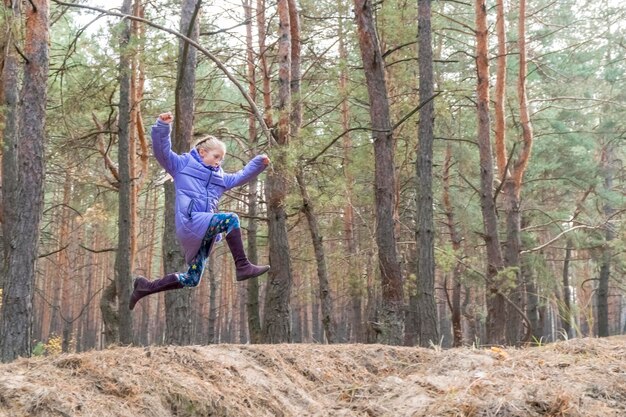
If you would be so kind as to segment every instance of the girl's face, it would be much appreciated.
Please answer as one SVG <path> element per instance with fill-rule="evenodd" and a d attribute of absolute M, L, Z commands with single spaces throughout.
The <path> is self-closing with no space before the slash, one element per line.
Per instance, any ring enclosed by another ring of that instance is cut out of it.
<path fill-rule="evenodd" d="M 201 148 L 198 152 L 202 158 L 205 165 L 207 165 L 215 167 L 219 167 L 224 158 L 224 154 L 221 149 L 207 149 Z"/>

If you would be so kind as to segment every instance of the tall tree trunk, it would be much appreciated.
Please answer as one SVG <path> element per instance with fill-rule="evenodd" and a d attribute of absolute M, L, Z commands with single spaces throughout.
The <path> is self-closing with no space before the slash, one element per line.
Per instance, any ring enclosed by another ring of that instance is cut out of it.
<path fill-rule="evenodd" d="M 314 342 L 323 342 L 323 334 L 320 317 L 320 306 L 319 301 L 317 287 L 311 284 L 311 293 L 310 295 L 312 300 L 311 304 L 311 308 L 312 336 Z"/>
<path fill-rule="evenodd" d="M 61 298 L 59 306 L 59 310 L 63 323 L 62 352 L 67 353 L 69 350 L 70 338 L 72 333 L 73 317 L 72 311 L 73 295 L 73 279 L 76 277 L 72 270 L 69 255 L 70 234 L 72 217 L 70 213 L 72 188 L 73 169 L 66 170 L 63 189 L 63 205 L 59 208 L 61 212 L 58 233 L 59 250 L 56 261 L 57 280 L 59 281 L 61 289 Z"/>
<path fill-rule="evenodd" d="M 322 322 L 327 343 L 336 343 L 336 326 L 333 316 L 333 302 L 328 277 L 325 252 L 315 210 L 304 180 L 303 169 L 298 170 L 296 177 L 303 203 L 303 210 L 307 219 L 315 253 L 318 279 L 319 283 L 319 295 L 321 302 Z M 288 0 L 289 6 L 290 29 L 291 37 L 291 80 L 290 85 L 292 98 L 291 125 L 291 133 L 293 137 L 298 138 L 302 120 L 302 106 L 300 95 L 301 74 L 300 67 L 301 54 L 300 25 L 295 0 Z"/>
<path fill-rule="evenodd" d="M 476 53 L 477 75 L 477 96 L 478 137 L 480 160 L 480 196 L 487 256 L 487 303 L 488 307 L 487 326 L 487 342 L 494 344 L 505 344 L 505 320 L 506 304 L 505 299 L 499 291 L 499 273 L 503 268 L 503 262 L 498 233 L 497 219 L 493 191 L 494 176 L 493 171 L 493 158 L 490 137 L 489 97 L 489 69 L 487 13 L 485 0 L 475 0 L 476 30 L 477 49 Z"/>
<path fill-rule="evenodd" d="M 246 304 L 248 331 L 250 343 L 255 344 L 261 343 L 262 337 L 262 331 L 259 305 L 259 284 L 258 280 L 248 280 L 246 286 L 247 287 Z M 250 219 L 248 223 L 247 242 L 247 252 L 250 262 L 254 264 L 258 263 L 257 237 L 258 227 L 258 222 L 256 218 L 258 214 L 258 180 L 255 178 L 248 183 L 248 212 Z"/>
<path fill-rule="evenodd" d="M 257 29 L 259 52 L 259 63 L 262 79 L 263 105 L 264 109 L 263 117 L 266 125 L 271 128 L 273 127 L 272 109 L 271 90 L 271 81 L 269 68 L 267 63 L 266 44 L 265 42 L 266 38 L 265 0 L 257 0 L 257 8 L 256 12 L 257 24 Z"/>
<path fill-rule="evenodd" d="M 145 137 L 141 120 L 140 108 L 143 97 L 143 89 L 144 85 L 143 68 L 138 48 L 133 48 L 129 51 L 130 67 L 130 92 L 129 137 L 129 163 L 130 195 L 129 199 L 130 213 L 129 219 L 130 251 L 128 255 L 131 274 L 134 269 L 138 243 L 137 225 L 139 209 L 138 202 L 139 191 L 141 183 L 140 178 L 146 179 L 146 175 L 140 176 L 140 166 L 137 159 L 138 147 L 145 143 Z M 130 30 L 130 36 L 135 44 L 141 42 L 143 24 L 136 20 L 132 20 Z M 134 0 L 132 15 L 143 18 L 143 11 L 142 0 Z M 147 161 L 147 152 L 141 152 L 141 162 Z M 145 166 L 143 173 L 146 173 Z"/>
<path fill-rule="evenodd" d="M 570 281 L 570 272 L 569 272 L 571 257 L 573 246 L 572 239 L 568 236 L 566 243 L 562 273 L 563 297 L 561 309 L 561 319 L 563 332 L 566 340 L 574 336 L 572 329 L 574 315 L 573 312 L 573 300 Z"/>
<path fill-rule="evenodd" d="M 333 314 L 333 303 L 330 285 L 329 284 L 325 252 L 319 227 L 316 214 L 303 177 L 303 173 L 301 171 L 297 173 L 296 177 L 303 203 L 302 209 L 307 219 L 315 253 L 319 286 L 319 299 L 321 300 L 322 322 L 327 343 L 331 344 L 336 342 L 336 326 Z"/>
<path fill-rule="evenodd" d="M 505 110 L 506 94 L 507 50 L 506 25 L 504 0 L 497 0 L 496 30 L 498 43 L 497 48 L 498 53 L 497 58 L 497 66 L 494 101 L 494 108 L 495 122 L 494 127 L 496 158 L 499 180 L 504 181 L 509 175 L 507 168 L 506 135 L 506 126 L 505 121 L 506 117 Z"/>
<path fill-rule="evenodd" d="M 180 41 L 175 96 L 175 112 L 172 149 L 178 153 L 187 152 L 192 138 L 193 130 L 195 83 L 195 76 L 197 56 L 195 48 L 191 48 L 187 43 Z M 165 293 L 166 332 L 165 339 L 168 344 L 184 345 L 191 343 L 191 293 L 188 289 L 180 291 L 169 291 Z M 175 190 L 173 184 L 166 182 L 165 216 L 166 220 L 164 233 L 168 236 L 164 244 L 164 268 L 166 272 L 185 270 L 185 263 L 175 238 L 174 215 Z M 181 13 L 180 32 L 197 41 L 199 33 L 199 27 L 197 18 L 201 0 L 184 0 L 181 5 Z"/>
<path fill-rule="evenodd" d="M 524 286 L 522 285 L 521 262 L 520 256 L 521 246 L 521 218 L 520 199 L 517 193 L 513 177 L 506 177 L 503 189 L 503 196 L 504 208 L 506 215 L 506 239 L 503 256 L 504 266 L 508 268 L 506 281 L 508 281 L 504 287 L 508 289 L 506 294 L 511 302 L 520 309 L 523 309 L 523 302 Z M 507 305 L 506 314 L 507 329 L 506 334 L 507 343 L 513 345 L 517 344 L 521 336 L 521 321 L 519 315 L 513 305 Z"/>
<path fill-rule="evenodd" d="M 259 307 L 259 281 L 255 279 L 246 281 L 246 304 L 248 332 L 250 343 L 256 344 L 260 343 L 262 334 Z M 257 218 L 258 212 L 258 180 L 256 177 L 248 183 L 248 214 L 249 218 L 247 236 L 247 251 L 249 260 L 255 265 L 258 261 L 257 240 L 258 222 Z M 247 23 L 246 28 L 247 64 L 248 92 L 252 100 L 256 101 L 257 96 L 255 63 L 252 30 L 252 0 L 245 0 L 243 5 L 245 17 Z M 256 152 L 256 140 L 257 132 L 255 115 L 251 113 L 248 117 L 248 141 L 252 149 Z"/>
<path fill-rule="evenodd" d="M 286 154 L 290 138 L 291 110 L 291 35 L 289 5 L 288 0 L 279 0 L 277 5 L 279 18 L 279 35 L 278 48 L 279 70 L 279 97 L 277 107 L 279 118 L 276 141 L 277 147 L 273 161 L 273 167 L 267 177 L 266 190 L 268 201 L 269 235 L 269 257 L 272 268 L 269 272 L 269 276 L 264 310 L 263 339 L 265 343 L 276 343 L 289 342 L 291 338 L 290 327 L 289 301 L 293 278 L 291 268 L 290 252 L 287 231 L 287 217 L 285 209 L 285 201 L 288 191 L 288 185 L 287 178 L 288 174 Z"/>
<path fill-rule="evenodd" d="M 418 133 L 418 148 L 416 164 L 417 186 L 417 217 L 416 240 L 418 245 L 417 280 L 417 300 L 419 327 L 419 344 L 423 347 L 439 343 L 439 336 L 435 295 L 434 221 L 433 216 L 433 185 L 432 172 L 434 117 L 434 87 L 431 18 L 431 0 L 418 0 L 419 85 L 419 93 L 421 105 Z"/>
<path fill-rule="evenodd" d="M 350 342 L 364 342 L 362 303 L 364 292 L 364 286 L 358 262 L 357 251 L 357 243 L 355 235 L 353 199 L 354 177 L 351 171 L 352 161 L 352 138 L 349 132 L 350 128 L 350 113 L 348 83 L 348 52 L 345 44 L 346 40 L 344 16 L 348 13 L 347 7 L 348 3 L 344 0 L 338 0 L 339 17 L 338 22 L 339 67 L 339 86 L 341 97 L 341 123 L 344 134 L 342 143 L 343 153 L 343 171 L 346 185 L 345 204 L 343 210 L 343 228 L 349 275 L 349 281 L 350 301 L 352 312 L 350 319 L 352 330 Z"/>
<path fill-rule="evenodd" d="M 530 329 L 527 329 L 527 334 L 531 341 L 540 342 L 544 336 L 541 318 L 540 301 L 538 290 L 537 281 L 528 255 L 521 260 L 522 271 L 522 280 L 527 299 L 525 313 L 527 318 L 526 322 L 530 324 Z"/>
<path fill-rule="evenodd" d="M 519 254 L 521 245 L 520 234 L 520 213 L 519 200 L 516 196 L 514 179 L 507 163 L 505 113 L 506 92 L 507 50 L 505 7 L 503 0 L 498 0 L 497 5 L 496 25 L 498 42 L 497 69 L 494 103 L 495 107 L 495 146 L 499 180 L 504 182 L 502 189 L 506 216 L 506 241 L 504 245 L 503 261 L 505 266 L 511 268 L 511 273 L 515 275 L 515 280 L 504 287 L 514 289 L 508 296 L 516 305 L 521 307 L 521 289 L 519 285 L 520 275 L 520 261 Z M 506 337 L 509 343 L 515 343 L 518 339 L 520 321 L 512 318 L 517 316 L 516 312 L 509 306 L 506 317 L 507 327 L 507 333 Z"/>
<path fill-rule="evenodd" d="M 609 324 L 609 294 L 611 270 L 611 261 L 612 255 L 611 244 L 615 237 L 614 225 L 608 220 L 605 227 L 605 241 L 601 252 L 600 267 L 598 286 L 596 293 L 597 319 L 597 333 L 598 337 L 607 337 L 610 335 Z M 604 177 L 604 191 L 609 194 L 613 186 L 612 159 L 614 154 L 613 148 L 610 143 L 605 145 L 602 151 L 601 163 L 601 167 Z M 607 199 L 603 206 L 603 213 L 606 219 L 610 218 L 614 211 L 611 204 Z"/>
<path fill-rule="evenodd" d="M 18 194 L 18 154 L 17 150 L 19 130 L 19 98 L 20 74 L 18 49 L 17 47 L 22 40 L 19 37 L 21 33 L 21 12 L 20 8 L 21 2 L 7 0 L 3 3 L 4 17 L 7 28 L 2 51 L 3 59 L 2 74 L 0 92 L 2 108 L 3 136 L 2 171 L 2 211 L 3 243 L 3 272 L 0 276 L 0 289 L 4 288 L 4 283 L 8 267 L 6 263 L 11 252 L 11 226 L 17 222 L 18 208 L 17 202 Z"/>
<path fill-rule="evenodd" d="M 524 298 L 523 265 L 520 258 L 521 244 L 521 195 L 522 183 L 530 158 L 533 142 L 533 131 L 528 107 L 526 82 L 527 70 L 526 29 L 526 0 L 520 0 L 519 7 L 518 36 L 519 68 L 517 88 L 520 116 L 520 123 L 522 130 L 522 149 L 518 158 L 515 163 L 513 175 L 514 189 L 507 210 L 507 254 L 505 258 L 505 266 L 517 268 L 515 276 L 516 280 L 512 301 L 517 307 L 516 311 L 524 311 L 523 302 Z M 519 329 L 522 319 L 528 324 L 528 318 L 522 316 L 517 312 L 511 310 L 511 314 L 507 315 L 510 329 Z M 519 330 L 515 333 L 511 333 L 511 342 L 517 343 L 521 334 Z M 533 333 L 536 329 L 527 329 L 527 334 L 522 341 L 527 341 L 529 335 Z"/>
<path fill-rule="evenodd" d="M 453 206 L 450 200 L 450 173 L 452 153 L 450 144 L 446 149 L 446 154 L 444 162 L 443 185 L 443 205 L 447 221 L 446 225 L 450 234 L 451 243 L 455 256 L 460 256 L 462 238 L 458 230 Z M 461 278 L 462 266 L 461 262 L 457 261 L 452 272 L 452 296 L 450 301 L 451 317 L 453 333 L 453 346 L 456 347 L 462 346 L 463 342 L 463 335 L 461 318 L 462 314 L 461 299 L 462 287 Z M 466 295 L 466 304 L 470 296 Z M 447 293 L 447 288 L 444 289 Z"/>
<path fill-rule="evenodd" d="M 376 241 L 378 246 L 378 257 L 381 276 L 382 298 L 383 303 L 380 320 L 382 324 L 381 342 L 399 346 L 403 341 L 404 320 L 402 276 L 397 254 L 394 221 L 395 193 L 396 188 L 395 179 L 394 148 L 384 64 L 375 27 L 371 0 L 355 0 L 355 14 L 357 22 L 360 49 L 367 83 L 375 158 Z"/>
<path fill-rule="evenodd" d="M 159 200 L 157 193 L 159 189 L 155 187 L 146 192 L 144 213 L 150 213 L 147 220 L 143 220 L 145 225 L 147 221 L 146 232 L 143 239 L 144 243 L 147 247 L 147 252 L 145 258 L 145 265 L 143 269 L 146 277 L 153 277 L 153 259 L 156 245 L 153 243 L 157 240 L 156 233 L 157 218 L 156 214 Z M 140 307 L 141 316 L 139 320 L 139 331 L 135 336 L 135 342 L 141 345 L 149 345 L 151 342 L 151 322 L 156 316 L 152 313 L 155 309 L 156 297 L 146 297 Z"/>
<path fill-rule="evenodd" d="M 0 324 L 0 355 L 3 362 L 11 361 L 19 356 L 30 356 L 31 350 L 32 299 L 39 240 L 39 223 L 42 216 L 45 157 L 44 139 L 45 132 L 48 69 L 49 63 L 49 9 L 47 0 L 33 0 L 25 5 L 26 24 L 24 45 L 22 52 L 26 59 L 20 100 L 17 145 L 9 142 L 10 147 L 18 152 L 10 157 L 10 162 L 17 161 L 16 167 L 17 181 L 13 183 L 18 194 L 10 197 L 5 201 L 17 204 L 12 209 L 20 209 L 19 218 L 12 218 L 6 229 L 9 233 L 4 240 L 8 242 L 2 307 L 2 320 Z"/>
<path fill-rule="evenodd" d="M 117 309 L 119 328 L 119 341 L 124 344 L 132 344 L 132 315 L 127 313 L 127 306 L 130 299 L 132 274 L 130 261 L 131 247 L 131 190 L 132 184 L 130 174 L 130 121 L 131 103 L 130 97 L 131 59 L 129 47 L 131 33 L 129 20 L 122 20 L 121 24 L 120 45 L 120 57 L 119 70 L 120 96 L 118 122 L 118 159 L 119 181 L 118 197 L 119 201 L 118 210 L 118 242 L 115 260 L 115 274 L 116 290 L 118 302 Z M 131 14 L 132 0 L 123 0 L 121 12 L 125 14 Z"/>
<path fill-rule="evenodd" d="M 507 52 L 506 47 L 507 42 L 506 33 L 505 4 L 503 0 L 498 0 L 497 5 L 497 14 L 496 23 L 498 43 L 497 70 L 494 102 L 495 104 L 495 146 L 499 180 L 504 182 L 502 189 L 506 216 L 506 240 L 504 244 L 503 262 L 505 267 L 511 267 L 516 279 L 505 288 L 514 288 L 513 293 L 509 295 L 516 305 L 520 304 L 518 283 L 520 262 L 519 256 L 520 246 L 519 224 L 520 220 L 519 201 L 515 196 L 515 187 L 512 176 L 507 163 L 505 113 L 506 91 Z M 519 332 L 519 320 L 512 320 L 516 313 L 507 308 L 507 339 L 509 343 L 515 343 Z"/>

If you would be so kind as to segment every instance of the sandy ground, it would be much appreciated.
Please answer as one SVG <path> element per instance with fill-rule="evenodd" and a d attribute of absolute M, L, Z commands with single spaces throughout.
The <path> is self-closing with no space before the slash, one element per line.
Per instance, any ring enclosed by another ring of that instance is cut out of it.
<path fill-rule="evenodd" d="M 574 416 L 597 417 L 626 416 L 626 336 L 605 339 L 577 339 L 539 347 L 520 349 L 508 348 L 439 350 L 375 345 L 230 345 L 175 347 L 123 348 L 20 360 L 0 367 L 0 417 L 40 416 L 149 417 L 166 416 L 448 416 Z"/>

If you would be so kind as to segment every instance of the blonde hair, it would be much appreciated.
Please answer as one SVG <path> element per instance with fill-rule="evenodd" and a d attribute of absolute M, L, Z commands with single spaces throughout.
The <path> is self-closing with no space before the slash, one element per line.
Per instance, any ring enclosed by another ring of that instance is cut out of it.
<path fill-rule="evenodd" d="M 209 150 L 213 150 L 218 149 L 222 151 L 225 156 L 226 152 L 226 147 L 225 143 L 215 137 L 211 135 L 206 136 L 202 137 L 193 142 L 192 149 L 195 148 L 198 150 L 202 149 Z"/>

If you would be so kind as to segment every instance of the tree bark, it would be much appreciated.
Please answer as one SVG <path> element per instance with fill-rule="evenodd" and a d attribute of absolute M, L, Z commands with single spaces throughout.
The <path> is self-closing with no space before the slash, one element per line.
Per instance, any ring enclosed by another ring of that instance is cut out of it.
<path fill-rule="evenodd" d="M 416 239 L 418 246 L 417 279 L 417 300 L 419 327 L 419 345 L 425 347 L 439 343 L 439 336 L 435 295 L 434 221 L 433 216 L 433 188 L 432 167 L 434 131 L 434 87 L 431 18 L 431 0 L 418 0 L 419 85 L 419 94 L 422 105 L 420 109 L 420 119 L 418 131 L 418 148 L 416 164 L 417 186 L 417 216 Z"/>
<path fill-rule="evenodd" d="M 321 310 L 322 314 L 321 318 L 327 343 L 331 344 L 336 342 L 336 326 L 333 315 L 333 303 L 331 289 L 329 283 L 325 252 L 319 227 L 316 214 L 303 177 L 301 170 L 296 176 L 297 181 L 302 199 L 302 209 L 307 219 L 315 253 L 319 288 L 318 295 L 321 301 Z"/>
<path fill-rule="evenodd" d="M 269 258 L 272 268 L 269 272 L 269 276 L 264 311 L 263 338 L 265 343 L 282 343 L 291 341 L 289 305 L 290 295 L 293 278 L 291 268 L 290 252 L 287 231 L 287 217 L 285 209 L 285 200 L 288 192 L 286 151 L 291 135 L 291 35 L 289 5 L 288 0 L 279 0 L 277 5 L 279 18 L 279 34 L 278 49 L 279 71 L 279 97 L 277 107 L 279 118 L 277 129 L 277 147 L 273 161 L 273 168 L 268 175 L 266 185 L 266 192 L 268 200 L 269 235 Z"/>
<path fill-rule="evenodd" d="M 119 341 L 124 344 L 132 344 L 132 315 L 126 313 L 131 291 L 132 274 L 130 261 L 131 247 L 131 191 L 132 183 L 130 175 L 130 120 L 131 104 L 130 99 L 131 57 L 128 49 L 131 37 L 129 20 L 122 20 L 121 24 L 119 73 L 120 95 L 118 121 L 118 168 L 119 172 L 118 207 L 118 242 L 115 260 L 115 276 L 117 299 L 118 299 L 117 310 L 119 326 Z M 130 14 L 133 0 L 123 0 L 121 13 Z"/>
<path fill-rule="evenodd" d="M 570 270 L 569 272 L 572 251 L 573 247 L 572 239 L 568 237 L 566 243 L 562 272 L 563 297 L 561 309 L 561 316 L 562 328 L 565 338 L 569 339 L 574 336 L 572 329 L 574 315 L 572 302 L 573 302 L 570 280 Z"/>
<path fill-rule="evenodd" d="M 508 177 L 507 166 L 506 140 L 505 107 L 506 91 L 507 51 L 506 24 L 505 15 L 504 0 L 497 0 L 496 30 L 498 43 L 497 48 L 498 53 L 497 58 L 497 66 L 495 90 L 494 103 L 494 111 L 495 119 L 494 130 L 495 138 L 496 158 L 498 170 L 498 177 L 502 182 Z"/>
<path fill-rule="evenodd" d="M 315 252 L 319 289 L 319 295 L 321 303 L 322 323 L 327 343 L 336 343 L 336 326 L 333 316 L 333 302 L 328 277 L 325 252 L 315 210 L 307 189 L 303 172 L 300 168 L 296 176 L 303 204 L 303 211 L 307 219 Z M 288 0 L 291 38 L 291 79 L 290 86 L 292 98 L 291 121 L 291 133 L 293 137 L 298 138 L 302 120 L 302 104 L 300 98 L 300 58 L 301 53 L 300 38 L 300 25 L 295 0 Z"/>
<path fill-rule="evenodd" d="M 56 262 L 56 276 L 61 288 L 61 301 L 58 307 L 63 324 L 62 350 L 63 354 L 68 352 L 73 326 L 73 314 L 72 310 L 73 298 L 73 279 L 75 275 L 72 270 L 68 253 L 69 249 L 71 224 L 71 216 L 69 208 L 71 200 L 73 171 L 72 169 L 67 169 L 64 180 L 63 189 L 63 205 L 59 208 L 61 212 L 58 227 L 58 240 L 59 244 Z"/>
<path fill-rule="evenodd" d="M 443 205 L 447 221 L 446 225 L 450 234 L 451 245 L 455 255 L 460 257 L 462 238 L 458 230 L 453 206 L 450 200 L 450 173 L 452 153 L 450 144 L 446 149 L 446 154 L 444 162 L 443 185 Z M 458 347 L 462 346 L 463 342 L 461 297 L 462 293 L 462 285 L 461 281 L 462 263 L 457 261 L 452 272 L 452 296 L 450 301 L 451 317 L 453 333 L 453 346 Z M 468 300 L 469 295 L 466 295 L 466 303 Z M 447 288 L 444 289 L 447 293 Z"/>
<path fill-rule="evenodd" d="M 270 71 L 267 62 L 267 48 L 265 43 L 266 35 L 265 0 L 257 0 L 257 8 L 256 12 L 257 22 L 257 30 L 259 50 L 259 65 L 261 73 L 264 111 L 263 118 L 267 127 L 272 128 L 274 124 L 272 114 L 271 85 Z"/>
<path fill-rule="evenodd" d="M 17 202 L 18 192 L 18 154 L 17 150 L 19 130 L 19 78 L 20 74 L 18 50 L 17 46 L 23 40 L 17 37 L 21 34 L 20 8 L 21 2 L 17 1 L 5 2 L 3 5 L 7 29 L 2 52 L 3 56 L 2 74 L 0 93 L 2 99 L 3 111 L 2 117 L 3 127 L 2 180 L 2 213 L 3 241 L 3 272 L 0 276 L 0 289 L 4 288 L 4 283 L 7 271 L 7 263 L 11 248 L 11 226 L 17 222 L 18 207 Z"/>
<path fill-rule="evenodd" d="M 262 334 L 259 306 L 259 281 L 255 279 L 246 281 L 246 302 L 245 307 L 247 314 L 248 333 L 250 342 L 254 344 L 260 343 Z M 248 183 L 248 215 L 249 217 L 247 235 L 247 251 L 249 260 L 254 264 L 258 263 L 257 239 L 258 227 L 257 217 L 258 213 L 258 180 L 256 177 Z M 252 0 L 245 0 L 243 5 L 246 22 L 246 45 L 248 88 L 248 92 L 252 100 L 256 101 L 257 96 L 255 63 L 252 30 Z M 251 113 L 248 117 L 248 141 L 252 149 L 256 152 L 257 133 L 255 116 Z"/>
<path fill-rule="evenodd" d="M 601 253 L 598 286 L 596 293 L 597 319 L 597 333 L 598 337 L 607 337 L 610 335 L 609 324 L 609 294 L 611 270 L 611 262 L 612 254 L 611 245 L 615 237 L 614 225 L 607 221 L 605 228 L 605 241 Z M 613 186 L 613 176 L 611 164 L 614 151 L 610 144 L 606 144 L 602 150 L 601 167 L 604 177 L 604 182 L 603 187 L 605 192 L 609 193 Z M 604 204 L 602 209 L 606 219 L 610 218 L 614 211 L 611 203 L 607 200 Z"/>
<path fill-rule="evenodd" d="M 196 49 L 190 48 L 189 44 L 180 40 L 179 45 L 179 54 L 175 95 L 175 114 L 173 130 L 173 150 L 178 153 L 187 152 L 192 138 L 194 113 L 195 75 L 197 58 Z M 169 291 L 165 293 L 166 334 L 165 338 L 167 344 L 185 345 L 191 343 L 191 291 L 186 289 L 177 291 Z M 173 271 L 181 271 L 185 269 L 185 263 L 175 236 L 174 215 L 175 190 L 173 184 L 166 182 L 166 197 L 165 201 L 166 209 L 166 220 L 164 233 L 168 235 L 164 243 L 164 268 L 166 272 Z M 198 39 L 199 33 L 199 27 L 197 18 L 201 1 L 193 0 L 184 0 L 181 5 L 181 12 L 180 31 L 194 41 Z"/>
<path fill-rule="evenodd" d="M 49 9 L 47 0 L 34 0 L 25 6 L 26 26 L 23 53 L 25 58 L 24 71 L 20 101 L 18 129 L 17 152 L 17 179 L 16 188 L 17 196 L 13 195 L 7 200 L 15 203 L 14 209 L 19 209 L 20 215 L 7 225 L 8 234 L 4 240 L 8 242 L 2 307 L 2 318 L 0 332 L 0 354 L 3 362 L 11 361 L 19 356 L 30 356 L 31 350 L 32 300 L 40 231 L 39 226 L 43 208 L 44 164 L 45 151 L 44 147 L 49 56 Z"/>
<path fill-rule="evenodd" d="M 490 137 L 489 97 L 489 72 L 487 12 L 485 0 L 475 0 L 475 6 L 477 47 L 476 52 L 477 76 L 477 101 L 478 137 L 480 160 L 480 190 L 481 210 L 484 226 L 484 239 L 486 244 L 487 260 L 487 304 L 488 308 L 487 325 L 487 342 L 493 344 L 502 344 L 506 342 L 505 333 L 506 323 L 505 318 L 506 302 L 503 296 L 499 291 L 499 273 L 503 268 L 503 260 L 501 252 L 493 190 L 494 177 L 493 170 L 493 158 Z"/>
<path fill-rule="evenodd" d="M 351 171 L 352 167 L 352 138 L 350 133 L 346 133 L 343 137 L 342 145 L 343 151 L 343 169 L 346 185 L 345 204 L 343 210 L 343 226 L 346 254 L 348 259 L 350 299 L 352 313 L 350 319 L 352 330 L 350 341 L 354 343 L 364 342 L 362 303 L 364 292 L 363 284 L 357 256 L 357 241 L 355 237 L 354 212 L 353 201 L 354 177 Z M 345 10 L 348 2 L 338 0 L 339 17 L 338 26 L 339 64 L 340 69 L 339 84 L 341 99 L 341 121 L 343 132 L 350 132 L 350 113 L 348 83 L 348 52 L 345 44 L 346 33 L 344 15 L 349 11 Z"/>
<path fill-rule="evenodd" d="M 396 188 L 393 139 L 384 64 L 374 22 L 371 0 L 355 0 L 355 14 L 357 22 L 360 49 L 367 83 L 375 158 L 376 241 L 378 246 L 378 256 L 381 281 L 383 306 L 380 314 L 382 343 L 400 345 L 403 341 L 404 322 L 402 277 L 397 254 L 394 222 L 395 192 Z"/>

